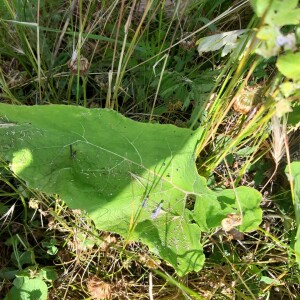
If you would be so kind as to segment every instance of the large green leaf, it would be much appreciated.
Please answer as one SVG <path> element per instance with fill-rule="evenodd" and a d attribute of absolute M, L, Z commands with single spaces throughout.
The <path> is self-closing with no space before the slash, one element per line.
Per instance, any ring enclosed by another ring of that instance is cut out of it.
<path fill-rule="evenodd" d="M 267 24 L 271 24 L 275 25 L 279 27 L 283 26 L 287 24 L 298 24 L 300 21 L 300 10 L 298 7 L 298 0 L 283 0 L 285 1 L 279 0 L 251 0 L 250 2 L 254 10 L 259 17 L 264 17 L 264 22 Z"/>
<path fill-rule="evenodd" d="M 9 162 L 12 170 L 32 187 L 49 194 L 58 194 L 72 208 L 79 208 L 87 211 L 99 229 L 119 233 L 128 240 L 139 240 L 148 245 L 150 249 L 166 260 L 175 268 L 179 275 L 183 275 L 192 270 L 199 270 L 203 266 L 204 258 L 200 241 L 201 230 L 208 230 L 212 227 L 220 226 L 220 220 L 230 213 L 237 211 L 237 197 L 241 204 L 242 212 L 249 210 L 247 206 L 250 198 L 255 200 L 256 207 L 252 206 L 255 221 L 245 216 L 241 230 L 254 230 L 261 220 L 261 212 L 258 208 L 261 196 L 253 189 L 230 191 L 215 193 L 207 188 L 205 179 L 199 176 L 195 164 L 195 148 L 202 133 L 201 127 L 196 131 L 176 127 L 171 125 L 145 124 L 132 121 L 111 110 L 95 109 L 90 110 L 80 107 L 61 106 L 57 105 L 28 107 L 0 104 L 0 156 Z M 196 200 L 195 208 L 186 209 L 186 201 L 192 195 Z M 215 222 L 205 225 L 206 221 L 216 216 Z M 222 209 L 225 204 L 227 209 Z"/>

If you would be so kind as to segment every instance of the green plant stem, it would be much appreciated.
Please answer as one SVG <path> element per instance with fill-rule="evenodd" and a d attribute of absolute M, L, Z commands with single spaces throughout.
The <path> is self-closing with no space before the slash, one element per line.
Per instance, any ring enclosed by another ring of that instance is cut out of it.
<path fill-rule="evenodd" d="M 163 278 L 171 284 L 177 287 L 188 295 L 194 299 L 203 300 L 205 299 L 202 297 L 197 293 L 186 286 L 179 282 L 168 274 L 162 272 L 156 269 L 152 269 L 152 271 L 158 275 Z"/>

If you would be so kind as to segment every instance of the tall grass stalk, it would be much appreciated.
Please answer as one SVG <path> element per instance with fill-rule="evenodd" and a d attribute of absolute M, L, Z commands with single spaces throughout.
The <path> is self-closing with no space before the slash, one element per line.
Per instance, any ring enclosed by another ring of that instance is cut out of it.
<path fill-rule="evenodd" d="M 153 102 L 152 107 L 150 114 L 149 121 L 150 123 L 152 120 L 153 114 L 157 99 L 159 90 L 160 88 L 161 83 L 166 66 L 168 59 L 168 55 L 164 55 L 161 60 L 163 60 L 163 66 L 160 75 L 159 80 L 156 91 Z M 160 60 L 153 66 L 153 70 L 154 70 L 156 66 L 160 61 Z"/>
<path fill-rule="evenodd" d="M 64 25 L 59 36 L 58 40 L 57 40 L 55 48 L 52 54 L 51 60 L 51 64 L 50 68 L 54 67 L 53 66 L 59 50 L 61 46 L 62 42 L 68 27 L 73 13 L 74 13 L 75 6 L 77 2 L 77 0 L 72 0 L 72 2 L 69 8 L 69 9 L 66 20 L 65 19 Z"/>
<path fill-rule="evenodd" d="M 12 104 L 16 104 L 20 105 L 21 103 L 13 94 L 8 86 L 4 75 L 1 66 L 0 67 L 0 86 L 2 90 L 2 94 L 1 92 L 3 98 L 6 99 L 10 100 Z"/>
<path fill-rule="evenodd" d="M 42 103 L 42 89 L 41 84 L 42 86 L 41 69 L 41 61 L 40 42 L 40 4 L 40 0 L 38 0 L 37 3 L 37 25 L 36 30 L 37 36 L 36 34 L 37 44 L 37 74 L 39 98 L 39 103 Z"/>
<path fill-rule="evenodd" d="M 142 27 L 142 25 L 153 3 L 153 0 L 147 1 L 147 3 L 144 11 L 140 21 L 135 31 L 131 41 L 128 47 L 126 54 L 124 54 L 125 50 L 125 43 L 126 45 L 128 31 L 132 20 L 132 16 L 135 7 L 136 1 L 134 0 L 133 4 L 132 4 L 130 12 L 124 28 L 124 38 L 121 53 L 121 57 L 119 61 L 118 69 L 116 77 L 116 82 L 114 87 L 113 100 L 116 104 L 117 109 L 118 108 L 117 99 L 121 83 L 122 80 L 127 67 L 128 62 L 132 54 Z M 123 59 L 124 63 L 122 64 Z M 112 108 L 114 105 L 113 103 Z M 124 55 L 124 60 L 123 58 Z"/>
<path fill-rule="evenodd" d="M 210 126 L 207 126 L 208 129 L 204 135 L 202 140 L 197 147 L 196 154 L 199 155 L 200 153 L 210 140 L 215 134 L 221 124 L 231 108 L 237 97 L 239 92 L 227 103 L 236 85 L 236 83 L 241 81 L 242 77 L 246 70 L 246 63 L 249 63 L 250 54 L 253 50 L 255 39 L 253 39 L 250 45 L 242 57 L 241 61 L 234 61 L 233 62 L 231 58 L 226 65 L 225 69 L 228 73 L 220 91 L 215 101 L 214 105 L 212 105 L 210 110 L 208 113 Z M 246 78 L 249 78 L 257 65 L 257 61 L 253 63 L 251 68 L 248 72 Z M 241 53 L 237 53 L 237 51 L 234 51 L 232 57 L 240 57 L 242 53 L 245 49 L 241 48 Z M 245 79 L 239 89 L 240 92 L 247 82 Z M 240 42 L 244 44 L 244 48 L 247 44 L 247 37 Z M 223 71 L 219 77 L 219 80 L 221 80 Z M 193 122 L 192 127 L 194 126 L 197 119 Z M 226 103 L 225 110 L 224 107 L 224 103 Z M 234 64 L 232 67 L 232 63 Z"/>
<path fill-rule="evenodd" d="M 112 82 L 113 78 L 114 66 L 117 54 L 117 47 L 118 43 L 119 33 L 121 26 L 121 21 L 123 17 L 124 11 L 125 3 L 126 2 L 122 1 L 118 20 L 116 30 L 116 35 L 115 39 L 114 46 L 113 56 L 111 64 L 111 69 L 109 70 L 108 77 L 108 91 L 107 93 L 105 106 L 106 108 L 110 108 L 113 107 L 112 102 L 111 104 L 112 88 Z M 121 51 L 121 55 L 122 57 L 122 53 Z M 123 45 L 122 48 L 123 50 Z"/>

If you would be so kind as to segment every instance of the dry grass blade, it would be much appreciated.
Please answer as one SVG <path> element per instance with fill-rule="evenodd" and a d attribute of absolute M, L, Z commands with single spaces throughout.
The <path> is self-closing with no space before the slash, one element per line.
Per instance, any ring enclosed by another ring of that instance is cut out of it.
<path fill-rule="evenodd" d="M 286 121 L 282 120 L 278 117 L 277 116 L 273 116 L 271 120 L 272 122 L 272 145 L 271 143 L 272 148 L 271 153 L 275 163 L 278 165 L 283 156 L 285 152 L 285 146 L 284 148 L 285 143 L 286 131 Z"/>
<path fill-rule="evenodd" d="M 285 154 L 285 150 L 286 128 L 286 119 L 284 118 L 279 118 L 278 116 L 274 115 L 271 120 L 272 126 L 272 138 L 270 144 L 271 150 L 270 152 L 274 160 L 275 164 L 275 168 L 272 174 L 269 179 L 266 183 L 261 190 L 261 192 L 263 191 L 275 175 L 277 171 L 279 163 L 284 155 Z"/>

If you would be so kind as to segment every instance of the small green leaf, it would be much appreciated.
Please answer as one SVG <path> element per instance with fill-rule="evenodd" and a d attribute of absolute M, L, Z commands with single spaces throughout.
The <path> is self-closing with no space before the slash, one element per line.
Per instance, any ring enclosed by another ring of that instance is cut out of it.
<path fill-rule="evenodd" d="M 0 269 L 0 277 L 1 279 L 12 280 L 16 275 L 19 271 L 19 270 L 11 268 L 7 268 L 5 267 Z"/>
<path fill-rule="evenodd" d="M 0 216 L 4 215 L 9 209 L 9 207 L 3 203 L 0 203 Z"/>
<path fill-rule="evenodd" d="M 300 89 L 300 83 L 298 84 L 294 82 L 290 82 L 289 81 L 282 83 L 279 87 L 281 92 L 285 98 L 287 98 L 292 95 L 295 91 Z"/>
<path fill-rule="evenodd" d="M 54 255 L 58 252 L 58 248 L 56 247 L 57 241 L 56 239 L 52 239 L 48 242 L 49 241 L 43 241 L 42 244 L 43 247 L 48 249 L 47 252 L 50 255 Z"/>
<path fill-rule="evenodd" d="M 24 282 L 28 280 L 29 278 L 25 276 L 17 276 L 13 282 L 14 286 L 19 289 L 23 286 L 21 285 L 24 285 Z"/>
<path fill-rule="evenodd" d="M 275 278 L 271 278 L 266 276 L 262 276 L 260 279 L 260 281 L 265 283 L 269 285 L 279 285 L 281 284 L 279 280 Z"/>
<path fill-rule="evenodd" d="M 255 230 L 262 221 L 262 210 L 258 207 L 261 200 L 261 195 L 259 192 L 247 187 L 240 187 L 235 190 L 224 190 L 217 193 L 215 195 L 211 194 L 210 196 L 206 195 L 205 197 L 198 197 L 194 209 L 194 218 L 201 228 L 206 231 L 210 228 L 221 227 L 221 221 L 229 214 L 238 214 L 242 215 L 242 225 L 238 227 L 240 231 L 247 232 Z"/>
<path fill-rule="evenodd" d="M 242 157 L 246 157 L 250 156 L 253 152 L 257 151 L 256 147 L 252 146 L 253 147 L 249 146 L 244 146 L 244 147 L 236 151 L 234 151 L 238 156 Z"/>
<path fill-rule="evenodd" d="M 40 273 L 45 280 L 52 281 L 56 280 L 58 277 L 57 272 L 53 269 L 55 268 L 49 267 L 45 267 L 40 270 Z"/>
<path fill-rule="evenodd" d="M 220 49 L 223 48 L 222 52 L 222 56 L 224 56 L 231 52 L 232 50 L 236 48 L 238 44 L 237 40 L 239 36 L 246 32 L 246 30 L 236 30 L 232 31 L 226 32 L 219 34 L 217 34 L 202 38 L 197 41 L 198 46 L 197 50 L 198 50 L 200 56 L 201 56 L 203 52 L 215 51 Z"/>
<path fill-rule="evenodd" d="M 16 235 L 14 235 L 12 236 L 5 241 L 5 245 L 10 246 L 16 246 L 20 244 L 20 241 Z"/>
<path fill-rule="evenodd" d="M 48 254 L 53 256 L 54 255 L 58 252 L 58 248 L 56 246 L 52 246 L 48 248 L 47 252 Z"/>
<path fill-rule="evenodd" d="M 31 265 L 35 263 L 34 254 L 34 252 L 29 250 L 22 252 L 17 250 L 13 252 L 12 251 L 11 258 L 12 260 L 16 266 L 21 267 L 22 267 L 26 264 L 27 264 Z"/>
<path fill-rule="evenodd" d="M 300 117 L 299 119 L 300 113 L 300 105 L 297 105 L 292 108 L 293 110 L 288 115 L 288 124 L 294 127 L 295 128 L 299 127 L 300 123 Z"/>
<path fill-rule="evenodd" d="M 32 279 L 31 279 L 27 277 L 18 277 L 13 282 L 14 286 L 11 288 L 10 292 L 6 295 L 5 300 L 13 299 L 20 300 L 33 300 L 31 299 L 40 300 L 45 300 L 47 299 L 47 295 L 48 289 L 46 283 L 41 280 L 36 278 Z"/>
<path fill-rule="evenodd" d="M 257 36 L 262 42 L 261 46 L 255 52 L 259 54 L 266 58 L 271 58 L 269 57 L 275 56 L 279 54 L 282 48 L 286 51 L 291 50 L 296 50 L 296 38 L 294 33 L 290 33 L 284 36 L 278 28 L 271 25 L 265 25 L 258 31 Z"/>
<path fill-rule="evenodd" d="M 279 70 L 283 75 L 296 81 L 300 81 L 300 52 L 295 53 L 291 53 L 291 52 L 286 54 L 282 55 L 278 58 L 277 64 L 276 64 Z"/>
<path fill-rule="evenodd" d="M 92 249 L 95 245 L 96 244 L 96 240 L 91 237 L 88 237 L 86 234 L 79 232 L 76 235 L 76 240 L 79 241 L 75 244 L 77 244 L 78 249 L 81 249 L 85 251 L 88 249 Z"/>
<path fill-rule="evenodd" d="M 257 33 L 257 38 L 261 40 L 262 44 L 257 48 L 256 53 L 257 53 L 265 58 L 269 58 L 278 54 L 280 50 L 280 46 L 276 45 L 276 41 L 279 34 L 279 32 L 278 28 L 272 26 L 266 25 L 265 24 Z"/>

